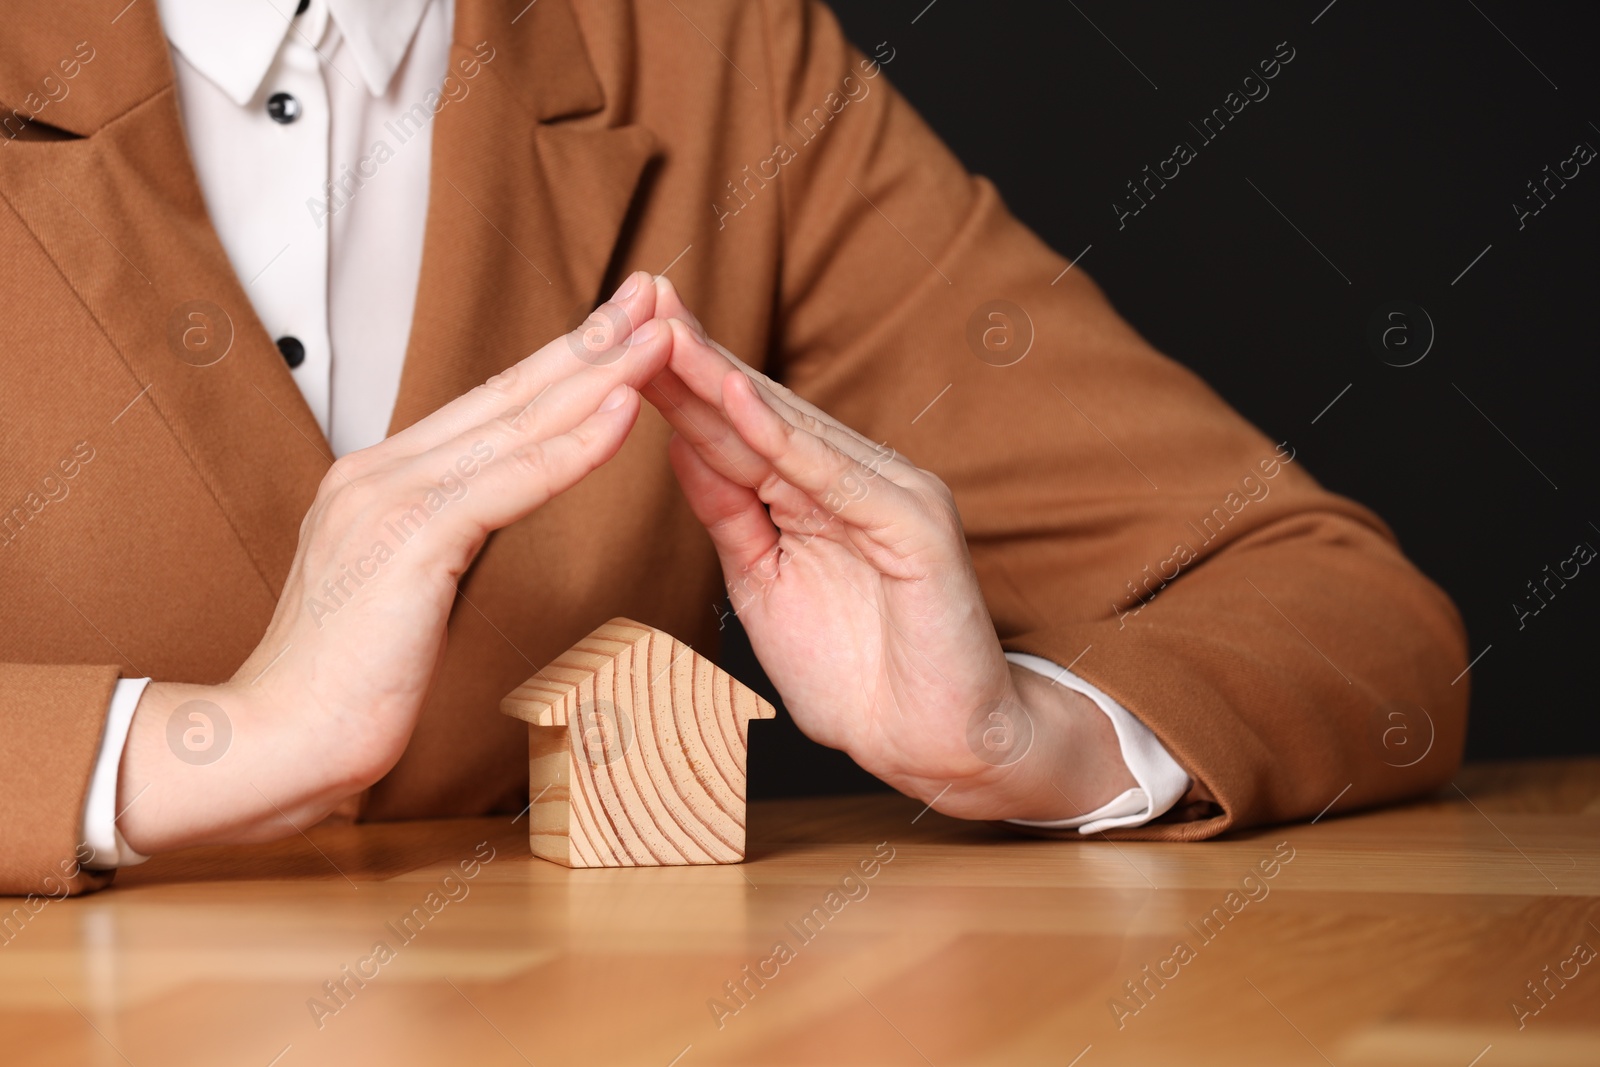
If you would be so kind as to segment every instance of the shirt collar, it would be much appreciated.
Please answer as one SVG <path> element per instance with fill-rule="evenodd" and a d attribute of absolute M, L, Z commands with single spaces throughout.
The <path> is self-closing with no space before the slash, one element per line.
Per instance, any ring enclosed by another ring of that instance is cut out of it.
<path fill-rule="evenodd" d="M 373 96 L 383 95 L 406 54 L 430 0 L 313 0 L 305 15 L 294 16 L 300 0 L 156 0 L 165 36 L 187 61 L 242 107 L 257 93 L 290 32 L 303 42 L 321 43 L 330 17 L 349 45 L 364 84 Z"/>

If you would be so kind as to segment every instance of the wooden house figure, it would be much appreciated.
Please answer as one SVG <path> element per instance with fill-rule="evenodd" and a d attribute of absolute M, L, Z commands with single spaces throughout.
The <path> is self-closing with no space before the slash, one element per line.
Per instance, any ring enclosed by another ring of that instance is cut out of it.
<path fill-rule="evenodd" d="M 775 707 L 708 660 L 663 631 L 617 617 L 605 623 L 503 699 L 501 712 L 529 723 L 530 796 L 529 821 L 530 845 L 534 855 L 571 867 L 652 866 L 740 862 L 745 853 L 746 771 L 749 720 L 774 718 Z"/>

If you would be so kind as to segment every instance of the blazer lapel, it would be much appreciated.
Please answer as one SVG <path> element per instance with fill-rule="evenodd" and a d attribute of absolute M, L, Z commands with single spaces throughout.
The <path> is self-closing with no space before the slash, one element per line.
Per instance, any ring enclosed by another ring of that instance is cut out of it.
<path fill-rule="evenodd" d="M 154 3 L 134 4 L 110 24 L 90 0 L 65 0 L 46 15 L 29 7 L 10 20 L 0 47 L 0 102 L 17 108 L 31 89 L 27 71 L 49 72 L 83 40 L 95 52 L 67 99 L 47 105 L 22 139 L 0 141 L 0 193 L 50 255 L 115 355 L 106 365 L 167 424 L 274 592 L 281 587 L 296 548 L 298 525 L 332 459 L 329 447 L 232 269 L 207 215 L 182 130 L 168 51 Z M 496 0 L 458 0 L 450 68 L 471 92 L 441 108 L 435 121 L 427 227 L 417 305 L 391 431 L 404 427 L 578 323 L 602 296 L 611 255 L 655 141 L 641 126 L 606 126 L 605 99 L 568 0 L 539 0 L 516 15 Z M 461 62 L 482 64 L 476 77 L 464 80 Z"/>
<path fill-rule="evenodd" d="M 271 591 L 280 589 L 296 548 L 298 525 L 332 456 L 274 344 L 261 326 L 209 220 L 184 137 L 167 47 L 154 2 L 131 5 L 110 23 L 103 5 L 67 0 L 10 14 L 0 58 L 0 101 L 17 108 L 35 73 L 48 74 L 83 41 L 94 56 L 71 81 L 69 95 L 42 108 L 17 139 L 0 141 L 0 195 L 27 226 L 93 320 L 108 352 L 104 373 L 126 377 L 128 400 L 148 405 L 165 424 L 233 527 Z"/>
<path fill-rule="evenodd" d="M 490 0 L 458 0 L 451 75 L 469 86 L 469 94 L 444 106 L 434 121 L 428 217 L 418 297 L 391 433 L 403 428 L 578 324 L 604 295 L 612 252 L 656 141 L 642 126 L 606 126 L 605 99 L 568 0 L 537 0 L 512 22 L 515 6 Z M 463 77 L 474 63 L 481 65 L 474 78 Z"/>

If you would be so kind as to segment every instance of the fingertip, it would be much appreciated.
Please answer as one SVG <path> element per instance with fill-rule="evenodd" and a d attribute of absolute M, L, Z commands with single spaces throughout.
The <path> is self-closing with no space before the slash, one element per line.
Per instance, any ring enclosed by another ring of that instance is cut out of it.
<path fill-rule="evenodd" d="M 674 315 L 666 320 L 672 332 L 675 346 L 694 347 L 706 347 L 705 338 L 693 323 L 681 317 Z"/>
<path fill-rule="evenodd" d="M 675 315 L 682 304 L 675 288 L 669 279 L 662 275 L 653 275 L 651 280 L 656 309 L 664 317 Z"/>
<path fill-rule="evenodd" d="M 653 318 L 657 302 L 657 293 L 653 277 L 647 272 L 641 270 L 631 273 L 611 301 L 625 307 L 625 312 L 633 322 L 641 322 Z"/>
<path fill-rule="evenodd" d="M 657 275 L 655 281 L 658 311 L 665 317 L 675 317 L 683 320 L 698 336 L 703 343 L 706 338 L 705 327 L 694 313 L 690 310 L 673 282 L 663 275 Z"/>
<path fill-rule="evenodd" d="M 639 341 L 630 348 L 630 364 L 626 371 L 628 381 L 637 389 L 642 389 L 668 371 L 674 346 L 674 334 L 668 323 L 658 319 L 652 319 L 646 327 L 641 327 Z"/>
<path fill-rule="evenodd" d="M 607 413 L 620 410 L 634 401 L 638 394 L 628 383 L 621 383 L 610 391 L 599 406 L 599 412 Z"/>
<path fill-rule="evenodd" d="M 655 320 L 655 293 L 653 285 L 647 285 L 651 276 L 642 270 L 629 275 L 610 298 L 596 307 L 585 320 L 567 334 L 567 344 L 580 359 L 593 365 L 603 365 L 619 358 L 619 347 L 631 346 L 649 340 L 648 331 Z"/>
<path fill-rule="evenodd" d="M 612 302 L 622 302 L 633 296 L 640 288 L 648 276 L 642 271 L 634 271 L 624 278 L 612 298 Z"/>

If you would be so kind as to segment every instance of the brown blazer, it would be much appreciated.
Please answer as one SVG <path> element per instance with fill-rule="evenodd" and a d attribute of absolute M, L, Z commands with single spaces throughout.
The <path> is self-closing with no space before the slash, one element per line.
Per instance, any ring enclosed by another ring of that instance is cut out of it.
<path fill-rule="evenodd" d="M 452 62 L 493 49 L 466 96 L 438 113 L 419 297 L 392 429 L 400 429 L 571 327 L 629 270 L 666 268 L 713 335 L 839 418 L 941 475 L 952 486 L 1003 645 L 1069 664 L 1145 721 L 1216 803 L 1120 836 L 1178 840 L 1315 814 L 1344 790 L 1339 810 L 1415 795 L 1449 780 L 1465 729 L 1464 633 L 1452 603 L 1403 557 L 1380 520 L 1327 491 L 1188 371 L 1156 352 L 1116 315 L 1094 284 L 1011 217 L 988 181 L 971 176 L 811 0 L 541 0 L 512 21 L 524 0 L 458 0 Z M 60 0 L 10 9 L 0 41 L 0 250 L 0 436 L 0 891 L 47 892 L 70 863 L 109 696 L 118 674 L 207 684 L 228 679 L 263 633 L 295 550 L 298 525 L 330 460 L 328 446 L 229 264 L 207 216 L 187 150 L 156 5 L 134 4 L 112 23 L 102 2 Z M 368 820 L 519 809 L 527 775 L 522 725 L 496 713 L 500 697 L 602 620 L 624 614 L 714 648 L 722 583 L 712 547 L 682 499 L 666 462 L 667 425 L 648 407 L 620 456 L 564 496 L 492 539 L 462 586 L 441 674 L 404 758 L 363 800 Z M 232 321 L 231 349 L 209 367 L 178 358 L 168 333 L 197 299 L 219 306 Z M 1026 310 L 1034 340 L 1021 362 L 983 361 L 981 305 L 996 299 Z M 1420 761 L 1422 718 L 1411 708 L 1412 749 L 1395 748 L 1389 705 L 1425 708 L 1432 747 Z M 84 872 L 67 882 L 76 891 L 106 880 Z"/>

